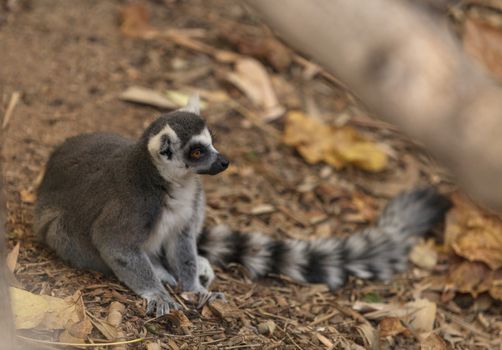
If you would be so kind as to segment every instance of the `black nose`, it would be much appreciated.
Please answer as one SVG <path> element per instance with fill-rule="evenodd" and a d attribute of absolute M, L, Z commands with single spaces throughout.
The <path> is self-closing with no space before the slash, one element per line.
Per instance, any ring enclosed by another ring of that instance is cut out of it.
<path fill-rule="evenodd" d="M 220 158 L 219 161 L 219 165 L 224 169 L 226 169 L 229 165 L 230 162 L 229 161 L 227 158 L 221 155 L 218 157 Z"/>

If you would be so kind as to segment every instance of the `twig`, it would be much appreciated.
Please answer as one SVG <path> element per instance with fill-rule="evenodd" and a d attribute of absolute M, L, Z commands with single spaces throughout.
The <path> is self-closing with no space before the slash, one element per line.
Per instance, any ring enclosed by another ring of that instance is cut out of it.
<path fill-rule="evenodd" d="M 330 319 L 336 315 L 340 313 L 341 312 L 337 309 L 336 309 L 331 312 L 310 323 L 309 326 L 313 327 L 314 326 Z"/>
<path fill-rule="evenodd" d="M 147 340 L 147 338 L 138 338 L 130 340 L 124 341 L 115 342 L 101 343 L 91 344 L 69 343 L 57 342 L 42 340 L 26 337 L 19 335 L 15 336 L 24 341 L 57 346 L 63 346 L 84 347 L 88 348 L 93 347 L 110 346 L 130 344 L 141 342 Z"/>
<path fill-rule="evenodd" d="M 12 93 L 7 109 L 4 115 L 2 125 L 2 129 L 6 128 L 13 114 L 14 109 L 16 106 L 22 94 L 18 91 L 16 91 Z"/>

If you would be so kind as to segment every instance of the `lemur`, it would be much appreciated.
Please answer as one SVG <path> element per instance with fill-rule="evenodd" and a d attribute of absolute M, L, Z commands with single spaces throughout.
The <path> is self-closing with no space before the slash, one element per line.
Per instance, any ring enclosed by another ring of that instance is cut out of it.
<path fill-rule="evenodd" d="M 147 300 L 147 312 L 159 316 L 180 307 L 163 285 L 176 286 L 179 290 L 196 292 L 205 300 L 224 297 L 222 293 L 208 292 L 207 288 L 215 275 L 209 263 L 223 265 L 233 262 L 242 264 L 255 279 L 272 273 L 286 275 L 299 282 L 325 283 L 333 290 L 343 285 L 350 274 L 360 278 L 388 280 L 394 273 L 405 269 L 409 250 L 414 240 L 442 219 L 450 204 L 448 200 L 431 188 L 419 189 L 400 194 L 388 204 L 375 225 L 344 238 L 337 237 L 309 240 L 275 240 L 263 234 L 234 231 L 225 226 L 203 229 L 205 206 L 205 198 L 199 175 L 215 175 L 225 170 L 230 162 L 213 147 L 210 130 L 200 115 L 198 97 L 192 97 L 186 107 L 163 115 L 150 124 L 136 142 L 114 134 L 102 133 L 85 134 L 70 138 L 54 150 L 48 161 L 43 179 L 38 189 L 33 228 L 38 236 L 65 261 L 75 267 L 113 274 L 133 291 Z"/>

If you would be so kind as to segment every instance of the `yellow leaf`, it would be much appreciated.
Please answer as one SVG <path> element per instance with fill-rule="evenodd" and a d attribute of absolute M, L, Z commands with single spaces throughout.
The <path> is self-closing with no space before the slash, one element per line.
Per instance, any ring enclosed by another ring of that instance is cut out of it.
<path fill-rule="evenodd" d="M 367 171 L 376 172 L 383 170 L 387 165 L 387 156 L 377 144 L 366 139 L 354 129 L 346 126 L 342 127 L 330 126 L 322 123 L 320 120 L 306 116 L 301 111 L 293 111 L 288 113 L 283 139 L 286 144 L 296 147 L 301 156 L 310 164 L 314 164 L 323 161 L 339 169 L 347 165 L 353 165 Z"/>
<path fill-rule="evenodd" d="M 12 301 L 16 327 L 18 329 L 30 329 L 34 328 L 46 330 L 51 329 L 63 329 L 69 323 L 74 323 L 79 321 L 78 307 L 76 303 L 67 301 L 60 298 L 34 294 L 11 286 L 10 291 Z"/>

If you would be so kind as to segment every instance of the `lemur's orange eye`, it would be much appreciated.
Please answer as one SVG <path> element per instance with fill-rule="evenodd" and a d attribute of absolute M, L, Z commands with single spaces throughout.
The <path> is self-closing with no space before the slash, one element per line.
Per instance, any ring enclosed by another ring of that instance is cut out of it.
<path fill-rule="evenodd" d="M 193 149 L 190 153 L 191 158 L 195 159 L 199 159 L 202 155 L 202 153 L 200 149 L 198 148 L 194 148 L 196 149 Z"/>

